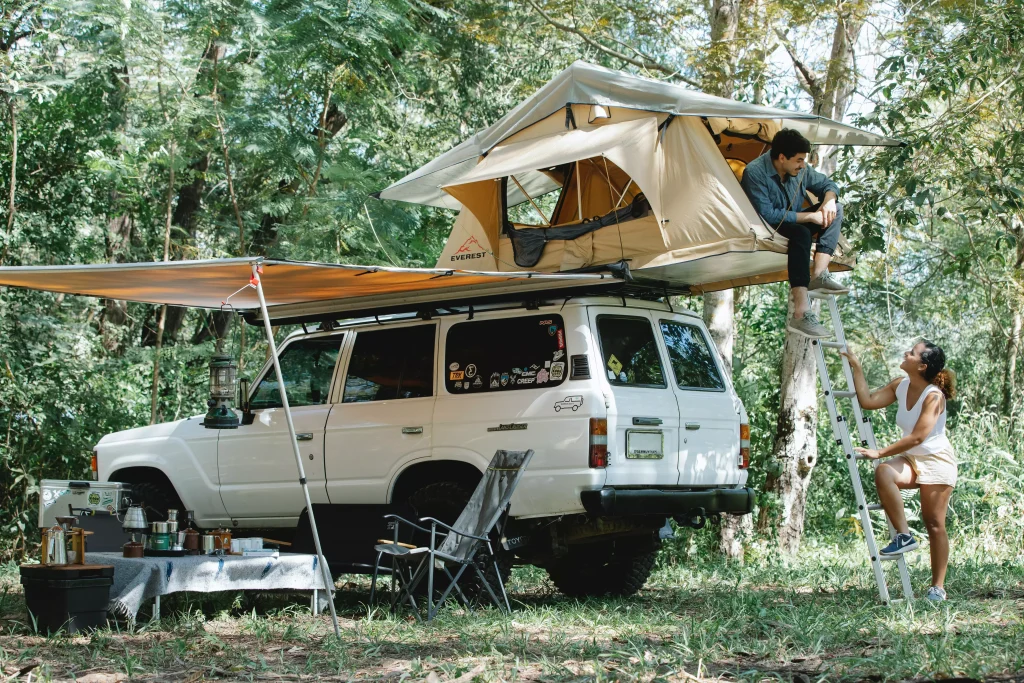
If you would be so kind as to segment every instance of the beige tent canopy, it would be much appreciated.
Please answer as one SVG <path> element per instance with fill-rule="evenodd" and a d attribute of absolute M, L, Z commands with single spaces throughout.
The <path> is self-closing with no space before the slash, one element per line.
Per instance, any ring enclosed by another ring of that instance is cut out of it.
<path fill-rule="evenodd" d="M 702 291 L 785 279 L 787 241 L 762 222 L 737 181 L 745 165 L 768 149 L 776 132 L 785 126 L 798 129 L 814 143 L 838 145 L 896 145 L 900 142 L 820 117 L 737 102 L 576 62 L 498 122 L 380 193 L 380 197 L 461 210 L 436 267 L 470 267 L 499 272 L 579 272 L 626 261 L 634 278 Z"/>

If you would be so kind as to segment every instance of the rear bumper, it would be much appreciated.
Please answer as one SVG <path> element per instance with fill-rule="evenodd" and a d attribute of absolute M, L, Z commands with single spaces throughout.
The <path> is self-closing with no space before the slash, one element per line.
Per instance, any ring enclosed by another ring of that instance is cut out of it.
<path fill-rule="evenodd" d="M 649 515 L 677 515 L 697 513 L 702 509 L 704 515 L 719 513 L 748 514 L 752 511 L 755 494 L 752 488 L 716 489 L 688 491 L 649 489 L 618 489 L 607 487 L 597 490 L 582 491 L 580 495 L 583 506 L 590 514 L 604 516 Z"/>

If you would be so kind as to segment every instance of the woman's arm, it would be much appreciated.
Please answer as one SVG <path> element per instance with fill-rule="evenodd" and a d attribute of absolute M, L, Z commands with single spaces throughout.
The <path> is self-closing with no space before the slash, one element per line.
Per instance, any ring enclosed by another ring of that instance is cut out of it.
<path fill-rule="evenodd" d="M 873 410 L 883 408 L 895 402 L 897 398 L 895 390 L 899 383 L 900 379 L 895 379 L 886 385 L 873 392 L 869 390 L 859 359 L 851 350 L 839 352 L 849 361 L 854 381 L 854 388 L 857 394 L 858 401 L 863 409 Z"/>
<path fill-rule="evenodd" d="M 889 446 L 878 450 L 861 448 L 853 449 L 858 453 L 869 459 L 877 459 L 890 457 L 902 454 L 908 450 L 923 443 L 933 429 L 944 407 L 944 398 L 937 392 L 932 392 L 924 400 L 920 416 L 912 432 Z"/>

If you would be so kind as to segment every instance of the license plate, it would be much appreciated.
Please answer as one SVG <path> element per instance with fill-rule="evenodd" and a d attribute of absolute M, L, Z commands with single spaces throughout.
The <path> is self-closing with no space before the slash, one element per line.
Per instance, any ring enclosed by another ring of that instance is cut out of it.
<path fill-rule="evenodd" d="M 626 459 L 663 459 L 663 433 L 659 430 L 628 430 L 626 434 Z"/>

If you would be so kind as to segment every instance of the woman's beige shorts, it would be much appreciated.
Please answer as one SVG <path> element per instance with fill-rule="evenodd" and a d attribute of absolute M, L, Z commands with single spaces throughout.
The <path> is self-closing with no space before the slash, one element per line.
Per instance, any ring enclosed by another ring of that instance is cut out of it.
<path fill-rule="evenodd" d="M 951 449 L 947 449 L 934 454 L 919 455 L 903 454 L 916 474 L 918 484 L 943 485 L 956 486 L 958 471 L 956 459 Z"/>

